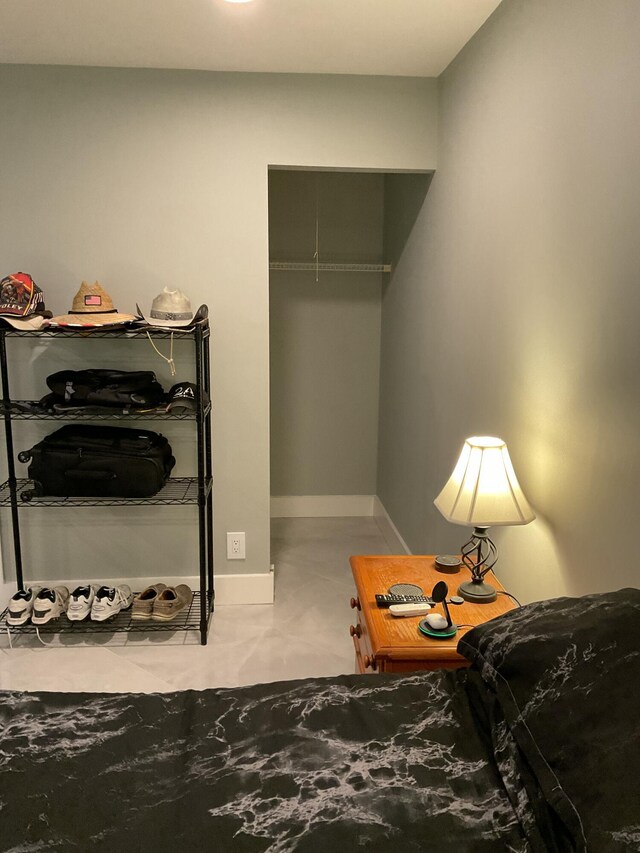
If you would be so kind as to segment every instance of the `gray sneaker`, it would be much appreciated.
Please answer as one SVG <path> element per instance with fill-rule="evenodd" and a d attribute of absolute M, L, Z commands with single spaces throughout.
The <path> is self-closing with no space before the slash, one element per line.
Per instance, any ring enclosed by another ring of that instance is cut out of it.
<path fill-rule="evenodd" d="M 154 604 L 158 597 L 166 588 L 166 584 L 162 583 L 158 583 L 148 587 L 138 594 L 133 600 L 132 615 L 132 619 L 139 620 L 150 620 L 152 617 Z"/>
<path fill-rule="evenodd" d="M 153 613 L 152 618 L 157 621 L 170 621 L 190 606 L 192 599 L 192 591 L 188 585 L 181 584 L 175 587 L 168 587 L 161 592 L 157 597 L 153 605 Z"/>

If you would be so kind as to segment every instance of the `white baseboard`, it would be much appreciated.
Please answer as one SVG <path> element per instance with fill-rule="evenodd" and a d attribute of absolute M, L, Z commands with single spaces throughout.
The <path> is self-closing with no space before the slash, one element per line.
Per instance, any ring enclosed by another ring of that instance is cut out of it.
<path fill-rule="evenodd" d="M 394 550 L 396 546 L 396 542 L 399 543 L 402 549 L 407 555 L 411 555 L 412 552 L 400 534 L 381 501 L 378 496 L 374 496 L 373 507 L 373 516 L 387 543 Z"/>
<path fill-rule="evenodd" d="M 276 518 L 317 517 L 344 517 L 373 516 L 374 495 L 306 495 L 304 496 L 271 496 L 271 517 Z"/>
<path fill-rule="evenodd" d="M 252 604 L 273 604 L 275 587 L 275 569 L 272 564 L 269 572 L 248 574 L 220 574 L 215 579 L 216 605 Z"/>
<path fill-rule="evenodd" d="M 312 496 L 271 496 L 271 518 L 326 517 L 373 517 L 384 538 L 393 553 L 406 552 L 409 556 L 412 552 L 400 534 L 381 501 L 377 495 L 334 495 Z"/>
<path fill-rule="evenodd" d="M 274 566 L 272 565 L 269 572 L 249 574 L 221 574 L 214 577 L 215 605 L 254 604 L 274 604 Z M 195 590 L 199 585 L 199 578 L 195 576 L 179 577 L 160 577 L 101 578 L 94 580 L 87 578 L 45 580 L 25 579 L 29 585 L 48 586 L 64 585 L 71 590 L 82 583 L 88 582 L 113 586 L 126 583 L 135 591 L 139 591 L 152 584 L 162 582 L 169 586 L 185 583 Z M 5 581 L 0 587 L 2 597 L 0 609 L 4 608 L 8 600 L 16 590 L 15 584 Z"/>

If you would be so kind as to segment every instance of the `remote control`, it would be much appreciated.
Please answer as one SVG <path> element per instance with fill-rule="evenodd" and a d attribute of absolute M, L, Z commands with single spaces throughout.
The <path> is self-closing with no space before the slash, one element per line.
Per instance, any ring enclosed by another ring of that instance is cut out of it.
<path fill-rule="evenodd" d="M 432 600 L 428 596 L 385 594 L 376 594 L 375 596 L 377 607 L 388 607 L 393 604 L 421 603 L 422 604 L 426 603 L 431 604 Z"/>
<path fill-rule="evenodd" d="M 398 617 L 419 616 L 427 613 L 431 610 L 431 605 L 427 603 L 406 603 L 404 604 L 393 604 L 389 606 L 389 611 L 393 616 Z"/>

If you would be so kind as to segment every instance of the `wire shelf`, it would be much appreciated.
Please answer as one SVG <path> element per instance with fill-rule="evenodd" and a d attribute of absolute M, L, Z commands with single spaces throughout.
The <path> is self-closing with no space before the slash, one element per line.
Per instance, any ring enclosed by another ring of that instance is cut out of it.
<path fill-rule="evenodd" d="M 177 505 L 198 504 L 198 479 L 193 477 L 170 479 L 164 487 L 153 496 L 137 498 L 93 497 L 59 497 L 55 496 L 29 497 L 29 492 L 34 489 L 35 485 L 33 481 L 28 479 L 16 479 L 16 484 L 18 499 L 18 508 L 33 507 L 69 507 L 110 506 Z M 10 506 L 11 500 L 9 481 L 0 484 L 0 507 Z M 212 487 L 212 479 L 206 481 L 203 498 L 208 497 Z"/>
<path fill-rule="evenodd" d="M 171 621 L 137 620 L 132 619 L 132 608 L 122 611 L 104 622 L 93 622 L 88 618 L 83 621 L 70 621 L 65 614 L 37 628 L 40 634 L 67 634 L 84 635 L 127 632 L 132 633 L 166 632 L 200 630 L 200 607 L 201 597 L 200 592 L 193 592 L 190 604 Z M 0 629 L 4 632 L 9 631 L 13 634 L 36 634 L 36 627 L 30 623 L 20 626 L 8 625 L 6 621 L 8 608 L 5 609 L 0 616 Z M 211 617 L 212 609 L 210 603 L 207 612 L 207 622 Z"/>
<path fill-rule="evenodd" d="M 196 412 L 177 413 L 169 412 L 163 409 L 140 411 L 133 409 L 125 411 L 115 407 L 111 410 L 105 409 L 101 411 L 82 411 L 77 409 L 58 412 L 49 411 L 45 412 L 28 411 L 37 405 L 38 401 L 30 401 L 18 400 L 6 406 L 0 401 L 0 418 L 7 412 L 14 420 L 56 420 L 87 421 L 105 421 L 122 420 L 126 421 L 144 419 L 174 421 L 192 421 L 197 420 Z M 203 418 L 208 416 L 211 410 L 211 405 L 207 404 L 203 411 Z"/>
<path fill-rule="evenodd" d="M 74 338 L 90 339 L 137 338 L 146 339 L 147 333 L 156 338 L 170 338 L 174 334 L 176 340 L 183 338 L 189 340 L 195 336 L 195 327 L 191 327 L 187 330 L 176 328 L 172 330 L 151 326 L 143 325 L 141 326 L 127 326 L 103 329 L 99 328 L 89 329 L 62 327 L 52 327 L 36 330 L 20 330 L 12 328 L 0 328 L 0 333 L 8 337 L 39 339 L 46 338 Z M 199 323 L 203 339 L 211 334 L 208 319 Z"/>

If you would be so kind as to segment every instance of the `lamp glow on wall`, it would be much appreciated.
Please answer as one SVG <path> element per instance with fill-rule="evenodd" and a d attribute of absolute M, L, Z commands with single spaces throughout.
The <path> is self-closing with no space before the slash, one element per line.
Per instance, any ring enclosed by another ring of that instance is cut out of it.
<path fill-rule="evenodd" d="M 500 438 L 484 436 L 467 438 L 451 476 L 434 502 L 439 511 L 450 522 L 474 527 L 473 535 L 461 550 L 463 563 L 471 571 L 471 580 L 461 583 L 457 593 L 467 600 L 476 603 L 494 602 L 497 594 L 495 588 L 484 581 L 485 574 L 496 564 L 498 558 L 496 546 L 487 534 L 487 529 L 493 526 L 522 525 L 532 521 L 536 516 L 523 493 L 515 474 L 505 442 Z"/>

